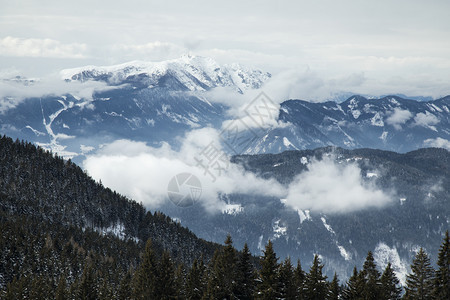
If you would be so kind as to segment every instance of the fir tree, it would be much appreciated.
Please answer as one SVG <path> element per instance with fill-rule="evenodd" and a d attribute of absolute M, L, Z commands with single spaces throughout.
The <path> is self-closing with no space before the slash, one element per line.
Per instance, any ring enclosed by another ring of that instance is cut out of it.
<path fill-rule="evenodd" d="M 41 299 L 50 298 L 49 292 L 50 291 L 45 288 L 49 287 L 46 285 L 45 278 L 42 276 L 38 275 L 36 276 L 32 276 L 35 278 L 33 278 L 31 287 L 30 292 L 30 298 L 33 299 Z"/>
<path fill-rule="evenodd" d="M 278 282 L 279 280 L 279 297 L 283 299 L 295 299 L 296 294 L 296 290 L 294 272 L 291 262 L 288 256 L 281 265 L 280 263 Z"/>
<path fill-rule="evenodd" d="M 304 291 L 304 285 L 306 277 L 305 273 L 302 269 L 300 260 L 297 260 L 297 265 L 294 271 L 294 276 L 296 291 L 296 298 L 294 299 L 301 300 L 305 297 L 303 297 Z"/>
<path fill-rule="evenodd" d="M 184 266 L 181 262 L 177 267 L 175 271 L 175 291 L 176 289 L 178 295 L 176 299 L 185 299 L 187 298 L 186 293 L 186 288 L 187 274 Z"/>
<path fill-rule="evenodd" d="M 132 294 L 132 287 L 131 283 L 132 277 L 131 272 L 126 272 L 121 281 L 120 282 L 118 293 L 118 299 L 120 300 L 124 300 L 129 299 Z"/>
<path fill-rule="evenodd" d="M 347 282 L 347 284 L 343 291 L 343 299 L 347 300 L 351 300 L 362 299 L 363 295 L 362 297 L 364 286 L 364 281 L 362 277 L 361 272 L 358 273 L 356 266 L 355 268 L 354 266 L 352 275 Z"/>
<path fill-rule="evenodd" d="M 449 233 L 447 229 L 444 240 L 439 250 L 438 258 L 437 263 L 438 268 L 436 271 L 434 282 L 434 289 L 433 294 L 436 299 L 450 299 L 450 247 L 449 242 L 450 244 Z"/>
<path fill-rule="evenodd" d="M 205 269 L 206 269 L 204 265 L 203 260 L 199 260 L 195 259 L 192 266 L 187 275 L 186 284 L 186 298 L 188 299 L 197 300 L 201 299 L 205 291 L 205 285 L 206 287 L 205 278 Z"/>
<path fill-rule="evenodd" d="M 67 289 L 66 284 L 66 277 L 65 275 L 61 275 L 60 278 L 56 291 L 55 295 L 55 299 L 58 300 L 62 300 L 66 299 L 67 295 L 66 297 L 67 292 L 66 289 Z"/>
<path fill-rule="evenodd" d="M 107 279 L 104 276 L 103 279 L 103 283 L 99 291 L 98 299 L 103 300 L 109 300 L 113 298 L 113 292 L 109 284 Z"/>
<path fill-rule="evenodd" d="M 174 299 L 176 295 L 175 284 L 175 279 L 173 263 L 169 253 L 166 251 L 164 251 L 159 261 L 157 274 L 155 282 L 155 297 L 162 300 L 169 299 Z"/>
<path fill-rule="evenodd" d="M 384 271 L 381 277 L 381 284 L 382 298 L 388 300 L 396 300 L 401 298 L 402 290 L 399 279 L 398 279 L 393 270 L 391 266 L 391 263 L 389 262 Z"/>
<path fill-rule="evenodd" d="M 237 272 L 237 258 L 236 251 L 232 245 L 232 240 L 230 235 L 227 236 L 224 249 L 216 254 L 211 265 L 211 275 L 210 279 L 208 283 L 208 287 L 207 292 L 209 297 L 221 299 L 233 299 L 235 291 L 235 280 Z"/>
<path fill-rule="evenodd" d="M 419 300 L 433 299 L 432 295 L 434 270 L 430 264 L 430 259 L 422 247 L 420 249 L 413 260 L 413 265 L 412 263 L 411 268 L 412 274 L 407 275 L 406 290 L 406 295 L 408 299 L 421 299 Z"/>
<path fill-rule="evenodd" d="M 340 287 L 338 278 L 336 273 L 335 272 L 333 279 L 329 285 L 329 289 L 328 294 L 326 299 L 331 300 L 336 300 L 340 299 Z"/>
<path fill-rule="evenodd" d="M 94 274 L 94 272 L 90 263 L 87 263 L 83 271 L 83 274 L 80 282 L 78 286 L 77 295 L 77 299 L 93 300 L 98 298 L 97 286 L 96 281 Z"/>
<path fill-rule="evenodd" d="M 155 288 L 157 275 L 157 263 L 156 259 L 155 254 L 152 248 L 152 243 L 150 239 L 146 243 L 146 244 L 142 259 L 138 269 L 135 273 L 133 281 L 134 289 L 134 295 L 136 299 L 155 299 Z"/>
<path fill-rule="evenodd" d="M 326 298 L 328 289 L 327 283 L 326 281 L 327 277 L 322 274 L 322 270 L 324 266 L 321 261 L 317 253 L 314 257 L 313 263 L 308 274 L 306 275 L 305 288 L 305 293 L 306 299 L 317 300 L 322 300 Z"/>
<path fill-rule="evenodd" d="M 275 299 L 278 295 L 278 276 L 279 268 L 278 259 L 273 249 L 273 245 L 270 239 L 265 248 L 264 255 L 261 260 L 262 270 L 261 268 L 259 279 L 260 281 L 257 288 L 257 293 L 256 298 L 261 299 Z"/>
<path fill-rule="evenodd" d="M 369 251 L 363 266 L 362 273 L 364 280 L 364 284 L 363 295 L 364 299 L 369 300 L 376 300 L 380 298 L 381 290 L 380 273 L 377 269 L 372 252 Z"/>
<path fill-rule="evenodd" d="M 256 276 L 254 267 L 251 262 L 251 254 L 248 247 L 247 243 L 245 243 L 237 265 L 236 286 L 236 295 L 238 298 L 243 300 L 252 299 L 255 291 L 255 282 Z"/>

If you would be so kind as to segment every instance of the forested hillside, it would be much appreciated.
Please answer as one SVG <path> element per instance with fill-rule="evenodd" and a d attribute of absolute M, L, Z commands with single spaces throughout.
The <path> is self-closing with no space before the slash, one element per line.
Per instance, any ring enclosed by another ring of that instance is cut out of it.
<path fill-rule="evenodd" d="M 253 258 L 246 244 L 240 252 L 234 248 L 231 236 L 226 237 L 225 247 L 199 239 L 191 232 L 163 214 L 146 212 L 142 206 L 96 183 L 77 166 L 31 144 L 1 137 L 0 145 L 0 297 L 6 299 L 399 299 L 403 293 L 406 299 L 449 299 L 450 261 L 449 237 L 447 233 L 437 255 L 420 249 L 412 262 L 411 273 L 407 278 L 407 285 L 402 288 L 390 264 L 382 271 L 378 268 L 370 251 L 360 271 L 355 267 L 353 275 L 350 279 L 328 278 L 323 272 L 324 265 L 320 256 L 316 255 L 311 262 L 291 262 L 288 257 L 281 262 L 274 250 L 272 242 L 268 242 L 260 259 Z M 431 265 L 429 255 L 437 257 L 437 270 Z"/>

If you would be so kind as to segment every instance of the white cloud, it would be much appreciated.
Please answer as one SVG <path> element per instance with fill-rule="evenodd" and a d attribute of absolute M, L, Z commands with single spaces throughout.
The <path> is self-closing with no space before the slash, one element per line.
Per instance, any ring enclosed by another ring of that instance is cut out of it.
<path fill-rule="evenodd" d="M 286 96 L 310 100 L 322 100 L 340 91 L 373 95 L 398 93 L 439 97 L 450 93 L 446 78 L 450 77 L 450 61 L 448 32 L 450 23 L 445 13 L 450 9 L 450 2 L 443 0 L 436 1 L 435 5 L 424 6 L 422 2 L 416 0 L 391 2 L 386 0 L 378 1 L 368 4 L 352 0 L 336 1 L 327 0 L 322 5 L 309 1 L 284 1 L 282 5 L 267 0 L 257 6 L 253 2 L 231 1 L 214 2 L 203 0 L 187 3 L 171 1 L 151 2 L 132 0 L 125 2 L 110 0 L 107 5 L 84 0 L 74 2 L 46 0 L 44 5 L 41 1 L 12 1 L 0 11 L 0 28 L 12 38 L 1 37 L 4 44 L 2 51 L 14 56 L 0 57 L 0 66 L 7 68 L 14 66 L 26 72 L 46 72 L 51 67 L 58 70 L 75 66 L 72 57 L 87 57 L 83 64 L 114 64 L 137 59 L 159 60 L 178 57 L 180 51 L 188 50 L 217 59 L 222 63 L 239 62 L 266 70 L 274 74 L 294 67 L 297 79 L 286 77 L 292 85 Z M 18 55 L 32 55 L 33 59 L 17 59 Z M 70 59 L 57 59 L 49 63 L 49 57 L 62 57 Z M 307 66 L 311 71 L 304 75 Z"/>
<path fill-rule="evenodd" d="M 328 213 L 343 213 L 355 211 L 371 207 L 380 207 L 387 204 L 390 200 L 389 196 L 369 182 L 365 182 L 361 175 L 361 171 L 357 165 L 353 163 L 347 164 L 338 164 L 332 158 L 326 157 L 320 161 L 313 161 L 308 167 L 309 170 L 297 176 L 290 185 L 286 204 L 294 208 L 303 210 L 307 209 Z"/>
<path fill-rule="evenodd" d="M 406 123 L 413 116 L 411 112 L 408 110 L 404 110 L 400 108 L 396 107 L 392 112 L 390 116 L 386 119 L 386 123 L 392 125 L 395 129 L 399 130 L 402 128 L 401 125 Z"/>
<path fill-rule="evenodd" d="M 56 40 L 50 39 L 43 39 L 31 38 L 27 39 L 8 36 L 0 40 L 0 56 L 32 57 L 53 58 L 84 58 L 87 48 L 87 44 L 77 43 L 64 44 Z"/>
<path fill-rule="evenodd" d="M 21 80 L 0 80 L 0 113 L 4 113 L 9 109 L 14 108 L 26 98 L 37 98 L 51 95 L 54 96 L 58 96 L 66 94 L 70 94 L 79 99 L 91 101 L 93 93 L 114 89 L 118 87 L 108 86 L 106 83 L 97 81 L 91 81 L 81 82 L 77 81 L 65 82 L 58 76 L 51 76 L 27 83 Z"/>
<path fill-rule="evenodd" d="M 158 148 L 150 147 L 143 143 L 126 140 L 119 140 L 105 146 L 95 154 L 89 155 L 83 163 L 84 168 L 97 180 L 102 180 L 103 184 L 138 201 L 142 201 L 145 206 L 157 210 L 167 199 L 167 187 L 170 180 L 175 175 L 186 172 L 193 174 L 200 179 L 202 186 L 202 195 L 199 201 L 200 205 L 210 212 L 220 212 L 226 204 L 219 199 L 219 195 L 224 193 L 229 194 L 234 193 L 271 196 L 282 198 L 287 198 L 287 205 L 299 209 L 310 209 L 317 212 L 340 213 L 359 210 L 369 207 L 379 207 L 389 202 L 389 197 L 374 186 L 362 180 L 358 166 L 354 164 L 346 165 L 340 165 L 328 157 L 321 161 L 313 161 L 309 166 L 309 170 L 298 176 L 288 188 L 273 180 L 264 180 L 249 172 L 245 172 L 240 166 L 231 164 L 226 168 L 226 160 L 221 162 L 224 168 L 219 175 L 213 166 L 208 170 L 215 176 L 215 180 L 197 163 L 196 158 L 206 165 L 206 156 L 202 156 L 201 152 L 211 145 L 220 149 L 220 143 L 217 130 L 206 128 L 189 132 L 181 141 L 182 145 L 179 151 L 174 151 L 167 143 Z"/>
<path fill-rule="evenodd" d="M 117 44 L 112 47 L 112 56 L 119 56 L 124 59 L 135 60 L 142 60 L 159 61 L 171 59 L 175 57 L 178 57 L 188 52 L 186 48 L 173 43 L 157 41 L 140 44 Z"/>
<path fill-rule="evenodd" d="M 159 148 L 149 147 L 143 143 L 126 140 L 120 140 L 103 147 L 97 154 L 88 156 L 83 164 L 88 173 L 96 179 L 101 179 L 104 184 L 138 201 L 142 201 L 144 205 L 150 208 L 157 208 L 166 201 L 168 183 L 173 176 L 185 172 L 193 174 L 199 178 L 202 185 L 202 195 L 198 203 L 210 212 L 217 212 L 223 210 L 225 203 L 219 199 L 219 193 L 247 193 L 282 197 L 284 191 L 279 183 L 274 180 L 265 180 L 257 178 L 254 174 L 246 172 L 239 166 L 230 164 L 227 169 L 228 156 L 221 163 L 223 169 L 220 175 L 213 165 L 209 170 L 216 180 L 197 163 L 196 158 L 205 160 L 202 164 L 206 165 L 206 158 L 200 153 L 211 143 L 220 150 L 218 132 L 210 128 L 206 128 L 189 132 L 182 140 L 182 145 L 180 151 L 175 151 L 166 144 Z"/>
<path fill-rule="evenodd" d="M 432 139 L 428 139 L 424 141 L 424 146 L 427 147 L 435 147 L 442 148 L 446 149 L 450 151 L 450 141 L 446 139 L 438 137 L 439 138 Z"/>
<path fill-rule="evenodd" d="M 439 123 L 439 119 L 434 115 L 427 111 L 424 113 L 419 113 L 414 117 L 415 125 L 420 126 L 421 126 L 432 129 L 432 130 L 437 131 L 434 125 L 438 124 Z"/>

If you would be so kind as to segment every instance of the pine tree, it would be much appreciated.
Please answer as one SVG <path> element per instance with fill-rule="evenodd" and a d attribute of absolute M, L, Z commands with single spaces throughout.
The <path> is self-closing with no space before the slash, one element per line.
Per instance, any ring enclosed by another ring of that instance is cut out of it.
<path fill-rule="evenodd" d="M 291 262 L 288 256 L 281 265 L 280 263 L 278 282 L 279 280 L 279 297 L 283 299 L 295 299 L 296 294 L 296 290 L 294 272 Z"/>
<path fill-rule="evenodd" d="M 155 299 L 155 292 L 156 278 L 158 277 L 157 270 L 157 262 L 150 238 L 146 243 L 145 249 L 142 258 L 141 262 L 137 271 L 135 272 L 133 282 L 133 287 L 134 297 L 137 299 Z"/>
<path fill-rule="evenodd" d="M 107 279 L 104 276 L 103 279 L 103 283 L 99 291 L 98 299 L 103 300 L 109 300 L 113 298 L 113 292 L 109 284 Z"/>
<path fill-rule="evenodd" d="M 174 299 L 176 295 L 174 269 L 172 261 L 170 254 L 166 251 L 164 251 L 159 261 L 157 274 L 155 282 L 155 295 L 156 299 L 162 299 L 160 300 L 169 299 Z"/>
<path fill-rule="evenodd" d="M 132 287 L 131 283 L 132 277 L 131 272 L 126 272 L 121 281 L 120 280 L 120 284 L 118 292 L 118 299 L 120 300 L 124 300 L 129 299 L 132 294 Z"/>
<path fill-rule="evenodd" d="M 396 300 L 401 298 L 402 290 L 399 279 L 398 279 L 393 270 L 391 266 L 391 263 L 389 262 L 384 271 L 381 277 L 381 284 L 382 298 L 388 300 Z"/>
<path fill-rule="evenodd" d="M 372 252 L 369 251 L 363 266 L 362 273 L 364 280 L 364 284 L 363 295 L 364 299 L 371 300 L 376 300 L 380 298 L 381 290 L 380 273 L 377 269 Z"/>
<path fill-rule="evenodd" d="M 313 263 L 308 274 L 306 275 L 305 288 L 305 293 L 306 299 L 317 300 L 322 300 L 326 298 L 328 289 L 326 279 L 328 278 L 322 274 L 322 270 L 324 266 L 321 261 L 317 253 L 314 257 Z"/>
<path fill-rule="evenodd" d="M 279 284 L 278 281 L 278 276 L 279 268 L 278 259 L 273 249 L 273 245 L 270 239 L 265 248 L 264 255 L 261 260 L 261 264 L 262 268 L 260 272 L 259 279 L 260 281 L 257 288 L 257 293 L 256 298 L 261 299 L 273 299 L 277 297 Z"/>
<path fill-rule="evenodd" d="M 62 300 L 66 299 L 67 295 L 66 288 L 66 277 L 65 275 L 61 275 L 60 278 L 56 291 L 55 295 L 55 299 L 58 300 Z"/>
<path fill-rule="evenodd" d="M 185 299 L 187 298 L 186 293 L 186 287 L 187 275 L 186 270 L 183 264 L 181 262 L 177 267 L 175 271 L 175 289 L 177 292 L 177 299 Z"/>
<path fill-rule="evenodd" d="M 229 299 L 234 298 L 235 288 L 236 290 L 235 282 L 237 271 L 237 255 L 236 250 L 233 246 L 232 237 L 228 234 L 225 242 L 225 246 L 222 257 L 220 261 L 221 265 L 220 268 L 224 275 L 223 278 L 222 284 L 224 288 L 226 294 L 230 297 Z"/>
<path fill-rule="evenodd" d="M 248 245 L 245 243 L 244 247 L 240 256 L 237 267 L 236 284 L 236 295 L 238 298 L 243 300 L 252 299 L 255 291 L 255 282 L 256 276 L 254 267 L 251 262 L 251 254 L 249 250 Z"/>
<path fill-rule="evenodd" d="M 294 278 L 296 290 L 296 295 L 295 299 L 300 300 L 304 299 L 303 294 L 304 296 L 304 284 L 306 279 L 306 275 L 304 271 L 302 269 L 300 260 L 297 260 L 297 265 L 294 271 Z"/>
<path fill-rule="evenodd" d="M 412 274 L 407 275 L 406 290 L 406 294 L 409 299 L 419 299 L 423 300 L 428 299 L 433 299 L 432 295 L 434 270 L 431 266 L 429 257 L 423 249 L 424 248 L 420 248 L 413 261 L 411 268 Z"/>
<path fill-rule="evenodd" d="M 449 233 L 447 229 L 444 240 L 439 250 L 438 259 L 437 264 L 438 268 L 436 271 L 434 282 L 434 289 L 433 294 L 436 299 L 450 299 L 450 242 Z"/>
<path fill-rule="evenodd" d="M 213 257 L 209 264 L 208 263 L 207 272 L 208 279 L 207 282 L 207 286 L 205 294 L 204 299 L 214 299 L 218 297 L 219 293 L 221 293 L 220 282 L 220 274 L 218 274 L 218 267 L 220 256 L 220 251 L 218 248 L 214 253 Z"/>
<path fill-rule="evenodd" d="M 354 267 L 352 275 L 347 282 L 347 284 L 342 294 L 344 300 L 351 300 L 362 299 L 363 292 L 364 286 L 364 281 L 361 274 L 363 272 L 358 272 L 356 267 Z"/>
<path fill-rule="evenodd" d="M 195 300 L 196 299 L 201 299 L 205 292 L 205 285 L 206 287 L 205 278 L 205 273 L 206 269 L 204 265 L 203 260 L 199 260 L 195 259 L 192 266 L 187 275 L 186 282 L 186 298 Z"/>
<path fill-rule="evenodd" d="M 211 265 L 211 275 L 210 279 L 208 283 L 207 293 L 209 297 L 221 299 L 230 299 L 234 298 L 235 288 L 235 280 L 237 272 L 237 258 L 236 251 L 232 245 L 232 240 L 230 235 L 227 236 L 224 249 L 221 251 L 216 253 Z"/>
<path fill-rule="evenodd" d="M 340 299 L 340 290 L 339 281 L 336 273 L 335 272 L 333 279 L 329 285 L 328 294 L 326 299 L 331 300 L 336 300 Z"/>
<path fill-rule="evenodd" d="M 93 300 L 98 298 L 97 286 L 96 281 L 94 276 L 94 272 L 90 263 L 89 264 L 88 262 L 83 271 L 82 277 L 80 282 L 78 286 L 77 294 L 77 298 L 82 299 L 90 300 L 92 299 Z"/>
<path fill-rule="evenodd" d="M 47 288 L 45 280 L 43 276 L 37 275 L 38 276 L 33 276 L 34 278 L 33 277 L 30 293 L 30 298 L 33 299 L 39 299 L 50 298 L 49 293 L 49 291 L 45 289 Z"/>

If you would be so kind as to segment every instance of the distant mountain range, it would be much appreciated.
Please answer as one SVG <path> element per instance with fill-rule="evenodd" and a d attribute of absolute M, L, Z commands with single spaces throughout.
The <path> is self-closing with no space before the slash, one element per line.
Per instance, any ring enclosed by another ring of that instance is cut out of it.
<path fill-rule="evenodd" d="M 431 101 L 420 101 L 405 99 L 395 96 L 389 96 L 379 99 L 367 99 L 361 96 L 353 96 L 341 103 L 333 102 L 315 103 L 299 100 L 290 100 L 282 102 L 278 120 L 286 125 L 271 129 L 261 138 L 248 147 L 246 153 L 278 153 L 285 150 L 308 149 L 331 145 L 352 149 L 357 148 L 374 148 L 400 152 L 411 151 L 422 147 L 450 145 L 450 96 Z"/>
<path fill-rule="evenodd" d="M 99 148 L 103 144 L 122 138 L 143 141 L 153 146 L 166 142 L 177 148 L 178 137 L 193 129 L 209 126 L 220 129 L 222 122 L 230 118 L 226 113 L 229 106 L 211 101 L 207 92 L 217 87 L 227 89 L 229 98 L 252 89 L 264 89 L 264 85 L 272 76 L 268 73 L 246 68 L 237 64 L 221 66 L 211 59 L 193 56 L 185 56 L 179 59 L 157 63 L 133 62 L 115 66 L 103 67 L 90 66 L 61 71 L 62 81 L 84 83 L 95 82 L 106 86 L 94 93 L 91 98 L 68 92 L 60 96 L 47 96 L 16 101 L 13 96 L 0 100 L 0 132 L 9 136 L 34 142 L 63 156 L 81 162 L 84 155 Z M 278 118 L 279 126 L 259 131 L 258 138 L 240 152 L 249 154 L 266 153 L 279 153 L 286 150 L 307 149 L 332 145 L 351 149 L 364 147 L 403 152 L 429 146 L 450 147 L 450 97 L 429 101 L 405 99 L 398 96 L 389 96 L 379 99 L 368 99 L 361 96 L 352 96 L 344 101 L 315 103 L 299 100 L 289 100 L 281 103 Z M 40 81 L 32 81 L 20 78 L 15 80 L 26 85 L 38 85 Z"/>
<path fill-rule="evenodd" d="M 236 64 L 228 66 L 220 66 L 211 59 L 199 57 L 185 56 L 180 59 L 158 63 L 135 62 L 111 67 L 86 67 L 61 71 L 61 76 L 66 81 L 84 82 L 89 81 L 101 82 L 111 87 L 104 91 L 95 93 L 90 100 L 68 93 L 62 96 L 52 96 L 37 98 L 28 98 L 22 101 L 17 101 L 17 105 L 0 114 L 1 133 L 9 136 L 34 142 L 67 158 L 81 156 L 103 144 L 122 138 L 144 141 L 152 145 L 157 145 L 163 141 L 176 144 L 176 137 L 182 135 L 189 130 L 206 126 L 219 127 L 225 119 L 226 106 L 208 101 L 204 92 L 216 87 L 228 88 L 238 94 L 252 88 L 259 88 L 271 75 L 260 71 L 247 69 Z M 11 99 L 2 99 L 9 104 L 15 101 Z M 25 80 L 24 85 L 30 83 Z"/>

